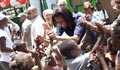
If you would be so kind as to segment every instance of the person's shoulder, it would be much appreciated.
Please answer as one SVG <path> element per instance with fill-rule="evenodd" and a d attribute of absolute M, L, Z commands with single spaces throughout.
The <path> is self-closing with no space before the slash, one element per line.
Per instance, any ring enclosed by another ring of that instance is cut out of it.
<path fill-rule="evenodd" d="M 38 15 L 36 18 L 38 19 L 36 19 L 37 23 L 38 21 L 42 23 L 44 22 L 43 18 L 42 17 Z"/>
<path fill-rule="evenodd" d="M 31 21 L 30 20 L 26 18 L 24 22 L 22 24 L 26 23 L 27 25 L 27 23 L 30 24 L 31 24 Z"/>
<path fill-rule="evenodd" d="M 82 17 L 82 14 L 78 13 L 75 14 L 74 12 L 73 17 L 73 18 L 78 19 L 80 17 Z"/>
<path fill-rule="evenodd" d="M 38 15 L 37 18 L 43 20 L 43 18 L 42 17 Z"/>
<path fill-rule="evenodd" d="M 4 30 L 0 29 L 0 32 L 4 32 Z"/>
<path fill-rule="evenodd" d="M 27 17 L 24 22 L 26 21 L 30 22 L 30 21 Z"/>

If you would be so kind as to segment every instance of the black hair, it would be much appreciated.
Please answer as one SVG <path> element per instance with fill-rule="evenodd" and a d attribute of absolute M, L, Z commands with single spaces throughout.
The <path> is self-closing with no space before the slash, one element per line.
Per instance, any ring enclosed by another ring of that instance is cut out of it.
<path fill-rule="evenodd" d="M 97 2 L 96 5 L 97 8 L 99 6 L 97 5 L 102 5 L 101 2 Z"/>
<path fill-rule="evenodd" d="M 74 50 L 76 45 L 75 45 L 73 40 L 66 40 L 64 41 L 58 46 L 60 51 L 62 55 L 68 58 L 73 58 L 72 54 L 71 56 L 71 51 Z"/>
<path fill-rule="evenodd" d="M 78 11 L 78 6 L 73 6 L 74 13 L 77 13 Z"/>
<path fill-rule="evenodd" d="M 73 22 L 72 19 L 73 21 L 73 16 L 71 11 L 68 9 L 64 7 L 57 7 L 53 15 L 54 19 L 57 17 L 61 16 L 65 21 L 65 22 L 69 23 Z"/>

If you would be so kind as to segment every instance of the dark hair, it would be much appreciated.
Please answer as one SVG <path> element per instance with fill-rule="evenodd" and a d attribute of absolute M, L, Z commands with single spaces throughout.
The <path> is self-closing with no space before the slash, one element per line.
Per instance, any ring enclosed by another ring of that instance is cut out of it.
<path fill-rule="evenodd" d="M 57 7 L 53 15 L 54 19 L 57 17 L 61 16 L 67 23 L 71 23 L 72 19 L 73 21 L 73 16 L 71 11 L 68 9 L 64 7 Z"/>
<path fill-rule="evenodd" d="M 108 38 L 107 43 L 108 41 L 108 46 L 107 44 L 108 48 L 108 51 L 112 53 L 110 54 L 113 55 L 117 54 L 117 50 L 113 50 L 115 49 L 113 48 L 111 42 L 111 38 Z"/>
<path fill-rule="evenodd" d="M 62 55 L 68 58 L 73 58 L 72 54 L 71 56 L 71 51 L 74 50 L 76 45 L 74 44 L 73 40 L 66 40 L 64 41 L 58 46 L 60 51 Z"/>
<path fill-rule="evenodd" d="M 118 37 L 120 37 L 120 26 L 115 26 L 113 29 L 114 34 Z"/>
<path fill-rule="evenodd" d="M 100 3 L 101 5 L 101 2 L 97 2 L 96 5 L 97 7 Z"/>

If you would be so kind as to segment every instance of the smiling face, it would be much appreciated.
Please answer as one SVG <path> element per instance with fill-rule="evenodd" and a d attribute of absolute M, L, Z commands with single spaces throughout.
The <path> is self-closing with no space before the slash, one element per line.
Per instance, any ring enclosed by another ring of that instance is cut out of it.
<path fill-rule="evenodd" d="M 47 13 L 46 13 L 42 16 L 44 16 L 45 20 L 49 22 L 51 19 L 52 21 L 52 15 Z"/>
<path fill-rule="evenodd" d="M 62 27 L 66 28 L 67 27 L 67 23 L 66 22 L 63 18 L 62 16 L 57 16 L 59 17 L 55 17 L 56 22 L 62 26 Z"/>

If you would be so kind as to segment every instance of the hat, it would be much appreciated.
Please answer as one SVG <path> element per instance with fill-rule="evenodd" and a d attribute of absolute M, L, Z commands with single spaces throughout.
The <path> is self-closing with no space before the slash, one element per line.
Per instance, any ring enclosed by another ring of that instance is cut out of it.
<path fill-rule="evenodd" d="M 0 20 L 4 19 L 5 17 L 6 19 L 6 16 L 0 12 Z"/>
<path fill-rule="evenodd" d="M 17 17 L 28 16 L 24 13 L 20 13 Z"/>

